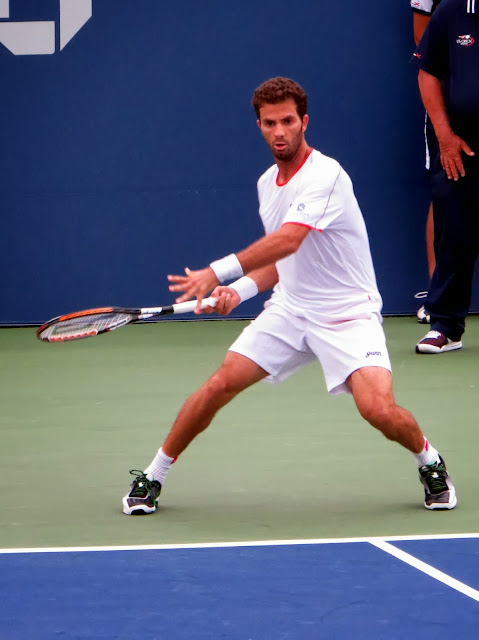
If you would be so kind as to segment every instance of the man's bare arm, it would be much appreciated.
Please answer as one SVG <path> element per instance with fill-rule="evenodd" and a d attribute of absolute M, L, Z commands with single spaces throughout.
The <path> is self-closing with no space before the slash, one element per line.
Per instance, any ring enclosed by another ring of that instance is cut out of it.
<path fill-rule="evenodd" d="M 433 125 L 439 144 L 441 156 L 441 163 L 449 179 L 459 180 L 459 176 L 464 176 L 465 172 L 461 153 L 463 152 L 470 156 L 475 155 L 466 142 L 461 138 L 455 134 L 451 127 L 445 104 L 444 96 L 441 81 L 436 77 L 420 69 L 418 79 L 421 96 L 424 106 Z"/>
<path fill-rule="evenodd" d="M 278 275 L 275 263 L 252 271 L 246 274 L 250 278 L 255 281 L 258 288 L 258 292 L 262 292 L 267 291 L 271 289 L 277 284 L 278 280 Z"/>
<path fill-rule="evenodd" d="M 430 19 L 430 16 L 413 12 L 413 31 L 414 39 L 416 46 L 418 45 Z"/>
<path fill-rule="evenodd" d="M 248 290 L 252 287 L 253 291 L 247 295 L 246 299 L 262 292 L 272 289 L 278 281 L 277 267 L 273 264 L 255 270 L 246 274 L 246 277 L 241 278 L 235 288 L 234 284 L 227 286 L 218 286 L 212 291 L 211 295 L 216 298 L 217 303 L 215 308 L 207 307 L 206 309 L 196 311 L 199 313 L 210 313 L 214 312 L 220 315 L 227 315 L 242 302 L 242 296 L 237 292 L 241 291 L 239 284 L 246 280 L 250 279 L 254 282 L 246 286 Z"/>
<path fill-rule="evenodd" d="M 268 265 L 273 265 L 279 260 L 296 252 L 307 235 L 311 231 L 311 227 L 295 224 L 285 224 L 278 230 L 261 238 L 242 251 L 238 252 L 236 256 L 242 268 L 243 272 L 248 274 Z M 172 283 L 169 287 L 170 291 L 185 292 L 175 300 L 178 302 L 185 301 L 195 297 L 200 299 L 206 296 L 219 282 L 212 268 L 208 267 L 194 272 L 188 268 L 185 269 L 185 276 L 169 275 L 168 280 Z"/>
<path fill-rule="evenodd" d="M 292 223 L 286 224 L 276 231 L 263 237 L 245 249 L 236 254 L 244 272 L 248 273 L 259 268 L 267 265 L 274 264 L 281 259 L 296 252 L 312 228 Z"/>

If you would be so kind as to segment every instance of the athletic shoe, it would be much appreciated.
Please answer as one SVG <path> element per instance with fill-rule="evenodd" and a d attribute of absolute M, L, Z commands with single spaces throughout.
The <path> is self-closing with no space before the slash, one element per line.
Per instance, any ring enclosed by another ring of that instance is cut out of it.
<path fill-rule="evenodd" d="M 452 509 L 457 505 L 457 500 L 454 487 L 447 472 L 444 461 L 440 456 L 439 462 L 423 466 L 419 468 L 419 476 L 425 491 L 425 507 L 430 510 L 447 509 Z"/>
<path fill-rule="evenodd" d="M 430 324 L 430 316 L 428 312 L 426 310 L 424 306 L 421 306 L 418 310 L 416 316 L 417 314 L 417 319 L 419 323 L 424 324 Z"/>
<path fill-rule="evenodd" d="M 416 346 L 416 352 L 419 353 L 433 354 L 460 349 L 463 346 L 461 341 L 452 341 L 440 332 L 431 329 Z"/>
<path fill-rule="evenodd" d="M 136 476 L 131 486 L 129 493 L 124 496 L 123 501 L 123 512 L 127 515 L 143 515 L 155 512 L 157 507 L 157 500 L 161 492 L 162 485 L 157 481 L 153 480 L 151 474 L 146 474 L 142 471 L 136 470 L 131 470 L 130 474 Z"/>

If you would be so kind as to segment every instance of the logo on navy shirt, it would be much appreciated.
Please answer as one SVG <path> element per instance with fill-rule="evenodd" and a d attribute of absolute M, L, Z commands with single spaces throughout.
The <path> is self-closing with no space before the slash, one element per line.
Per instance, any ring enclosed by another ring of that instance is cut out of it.
<path fill-rule="evenodd" d="M 473 37 L 469 34 L 466 35 L 458 36 L 456 42 L 458 44 L 461 46 L 467 46 L 465 47 L 471 46 L 473 45 L 475 41 Z"/>

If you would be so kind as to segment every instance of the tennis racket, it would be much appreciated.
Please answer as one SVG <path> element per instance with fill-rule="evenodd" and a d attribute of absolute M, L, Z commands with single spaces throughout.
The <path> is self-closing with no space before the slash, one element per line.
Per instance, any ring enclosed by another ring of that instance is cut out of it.
<path fill-rule="evenodd" d="M 111 331 L 128 324 L 156 318 L 168 314 L 176 314 L 192 312 L 197 304 L 197 300 L 193 300 L 164 307 L 130 308 L 106 307 L 85 310 L 57 317 L 50 320 L 37 329 L 37 337 L 41 340 L 47 342 L 61 342 L 92 337 Z M 216 306 L 216 298 L 210 297 L 201 300 L 201 308 L 212 307 Z"/>

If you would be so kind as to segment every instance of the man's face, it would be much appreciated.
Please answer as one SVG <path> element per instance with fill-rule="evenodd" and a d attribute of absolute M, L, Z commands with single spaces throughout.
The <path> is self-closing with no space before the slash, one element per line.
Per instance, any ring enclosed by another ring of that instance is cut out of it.
<path fill-rule="evenodd" d="M 304 140 L 304 133 L 306 129 L 308 121 L 308 116 L 306 115 L 301 119 L 298 114 L 294 100 L 289 99 L 277 104 L 265 104 L 260 107 L 260 117 L 257 122 L 268 145 L 272 152 L 275 159 L 287 162 L 295 158 Z"/>

